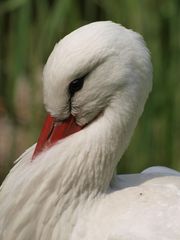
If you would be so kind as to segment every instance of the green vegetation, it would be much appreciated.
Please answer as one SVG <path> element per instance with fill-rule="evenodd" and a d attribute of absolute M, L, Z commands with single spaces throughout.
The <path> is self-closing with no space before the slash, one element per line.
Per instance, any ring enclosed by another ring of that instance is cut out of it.
<path fill-rule="evenodd" d="M 143 116 L 140 121 L 133 138 L 130 147 L 121 161 L 118 168 L 120 172 L 136 172 L 153 165 L 164 165 L 180 170 L 180 161 L 179 157 L 180 141 L 180 29 L 180 1 L 176 0 L 100 0 L 37 0 L 1 0 L 0 5 L 0 130 L 0 172 L 1 180 L 5 175 L 13 162 L 21 152 L 36 141 L 44 115 L 42 103 L 41 82 L 41 72 L 44 64 L 54 45 L 57 41 L 68 33 L 80 26 L 93 21 L 102 20 L 112 20 L 118 22 L 127 27 L 139 32 L 143 35 L 152 54 L 152 60 L 154 68 L 154 86 Z"/>

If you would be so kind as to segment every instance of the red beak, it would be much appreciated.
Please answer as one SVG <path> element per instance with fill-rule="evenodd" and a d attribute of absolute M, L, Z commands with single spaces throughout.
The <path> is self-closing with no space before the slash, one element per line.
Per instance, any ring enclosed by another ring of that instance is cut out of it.
<path fill-rule="evenodd" d="M 33 155 L 32 160 L 40 153 L 45 149 L 47 149 L 49 148 L 57 142 L 57 141 L 66 137 L 81 130 L 83 128 L 82 127 L 76 124 L 75 119 L 71 114 L 70 117 L 64 121 L 62 122 L 58 122 L 55 118 L 48 114 L 48 116 L 47 116 L 43 127 L 39 138 L 34 152 Z"/>

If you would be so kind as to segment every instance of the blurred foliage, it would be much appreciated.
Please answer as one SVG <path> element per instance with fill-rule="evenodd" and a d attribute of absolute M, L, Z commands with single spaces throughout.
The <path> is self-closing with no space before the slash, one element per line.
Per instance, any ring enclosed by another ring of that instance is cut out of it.
<path fill-rule="evenodd" d="M 179 156 L 180 150 L 180 113 L 179 109 L 180 101 L 180 8 L 180 1 L 174 0 L 92 0 L 1 0 L 0 5 L 0 113 L 0 175 L 2 180 L 11 166 L 13 162 L 21 152 L 36 141 L 44 115 L 42 103 L 41 74 L 43 66 L 54 45 L 59 39 L 80 26 L 93 21 L 102 20 L 110 20 L 118 22 L 127 27 L 139 32 L 143 35 L 152 54 L 152 60 L 154 68 L 154 87 L 143 116 L 136 130 L 130 146 L 120 163 L 118 168 L 120 172 L 136 172 L 153 165 L 163 165 L 175 168 L 180 170 L 180 161 Z"/>

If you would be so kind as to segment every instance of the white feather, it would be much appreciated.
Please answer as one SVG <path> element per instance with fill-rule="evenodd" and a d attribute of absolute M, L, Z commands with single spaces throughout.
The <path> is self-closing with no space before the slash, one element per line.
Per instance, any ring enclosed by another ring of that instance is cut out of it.
<path fill-rule="evenodd" d="M 89 73 L 81 91 L 77 92 L 72 101 L 72 112 L 76 117 L 79 124 L 89 123 L 84 129 L 60 141 L 48 150 L 37 156 L 35 160 L 31 161 L 34 146 L 24 154 L 10 172 L 2 186 L 0 194 L 0 240 L 7 240 L 102 240 L 153 240 L 180 240 L 179 224 L 180 220 L 180 176 L 178 172 L 166 171 L 160 168 L 156 171 L 151 169 L 139 174 L 114 176 L 114 172 L 119 159 L 126 149 L 138 120 L 143 110 L 144 105 L 152 86 L 151 76 L 152 72 L 149 54 L 140 35 L 117 24 L 110 22 L 97 22 L 83 27 L 70 34 L 58 43 L 49 58 L 44 71 L 44 99 L 47 110 L 54 115 L 63 119 L 69 115 L 67 88 L 70 81 L 80 75 Z"/>

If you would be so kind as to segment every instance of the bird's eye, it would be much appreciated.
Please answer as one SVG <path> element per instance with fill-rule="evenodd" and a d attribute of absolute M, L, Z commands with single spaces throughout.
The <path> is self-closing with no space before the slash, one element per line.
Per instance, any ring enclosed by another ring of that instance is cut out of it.
<path fill-rule="evenodd" d="M 75 94 L 75 92 L 79 91 L 83 86 L 84 82 L 84 80 L 85 76 L 80 78 L 79 78 L 72 81 L 69 85 L 69 93 L 71 97 Z"/>

